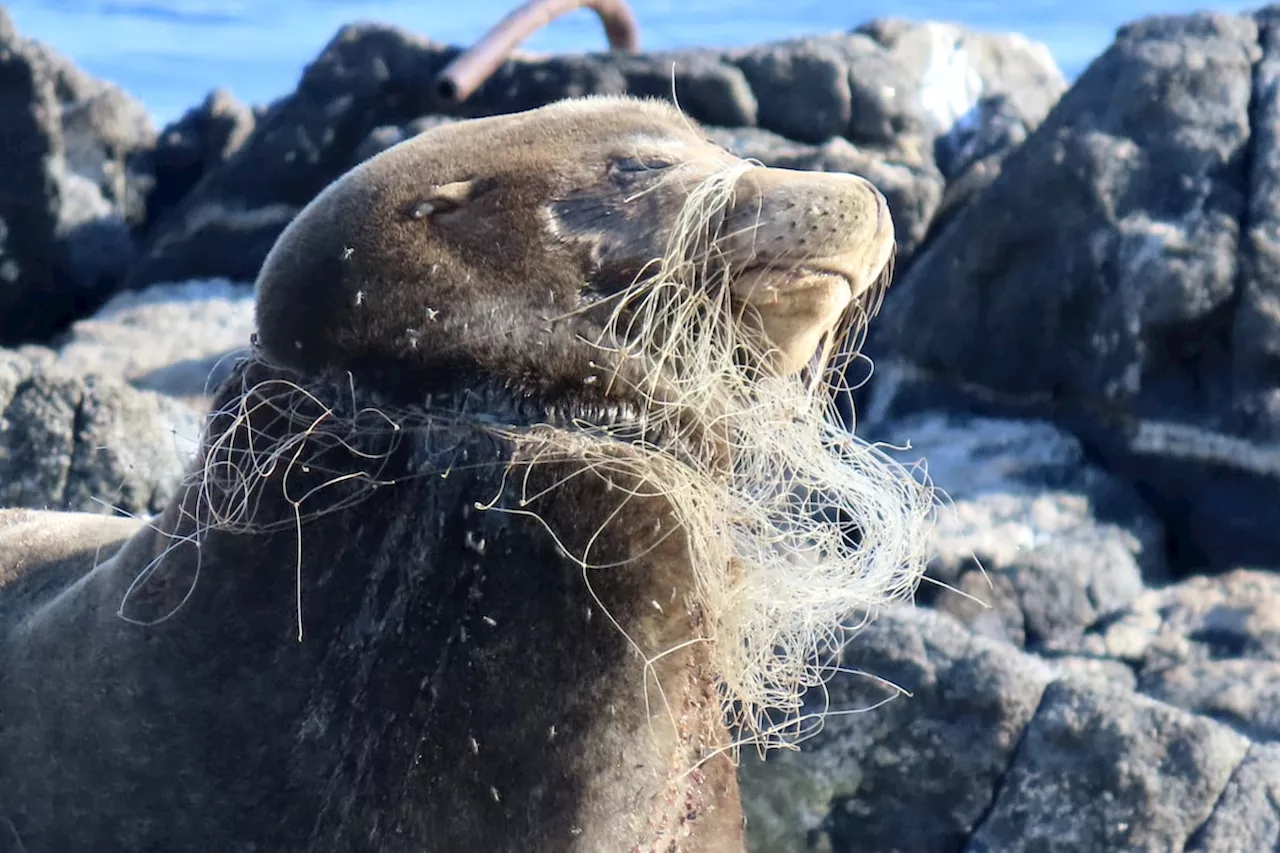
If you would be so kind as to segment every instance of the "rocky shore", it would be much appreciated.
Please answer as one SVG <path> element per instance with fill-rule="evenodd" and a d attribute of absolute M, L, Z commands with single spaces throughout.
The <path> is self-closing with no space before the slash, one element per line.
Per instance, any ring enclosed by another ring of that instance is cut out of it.
<path fill-rule="evenodd" d="M 1280 842 L 1280 284 L 1280 5 L 1251 14 L 1149 18 L 1121 29 L 1113 45 L 1068 88 L 1045 48 L 1018 35 L 976 33 L 950 24 L 876 20 L 853 31 L 737 50 L 512 59 L 458 109 L 436 101 L 432 79 L 459 50 L 386 26 L 344 27 L 306 70 L 293 94 L 253 109 L 218 91 L 158 133 L 138 101 L 19 34 L 0 13 L 0 393 L 0 505 L 151 513 L 171 495 L 200 430 L 204 397 L 252 333 L 252 279 L 277 234 L 323 186 L 360 160 L 434 123 L 525 109 L 574 95 L 626 92 L 664 98 L 674 98 L 724 146 L 772 165 L 862 173 L 886 193 L 899 231 L 898 275 L 865 349 L 876 369 L 858 393 L 858 433 L 908 448 L 946 493 L 936 557 L 916 607 L 884 614 L 844 649 L 845 674 L 831 684 L 826 725 L 798 751 L 742 760 L 753 851 L 1266 851 Z"/>

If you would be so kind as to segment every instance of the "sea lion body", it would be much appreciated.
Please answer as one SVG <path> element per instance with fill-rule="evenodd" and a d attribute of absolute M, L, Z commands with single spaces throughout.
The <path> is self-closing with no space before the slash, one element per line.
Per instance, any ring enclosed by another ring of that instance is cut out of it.
<path fill-rule="evenodd" d="M 702 757 L 689 749 L 717 744 L 723 724 L 705 659 L 696 645 L 659 663 L 666 684 L 687 687 L 666 697 L 678 710 L 679 738 L 656 707 L 651 719 L 641 661 L 599 606 L 582 593 L 583 570 L 564 558 L 537 519 L 474 509 L 476 501 L 520 502 L 500 466 L 466 467 L 466 458 L 503 459 L 512 449 L 480 430 L 461 428 L 411 436 L 380 468 L 421 473 L 303 530 L 302 643 L 296 631 L 296 533 L 209 537 L 201 546 L 200 579 L 176 616 L 148 628 L 128 623 L 117 614 L 137 571 L 170 543 L 149 528 L 50 603 L 13 627 L 5 651 L 4 727 L 0 748 L 11 768 L 1 809 L 28 850 L 496 850 L 629 850 L 651 830 L 673 841 L 693 815 L 723 841 L 691 849 L 741 849 L 741 814 L 720 806 L 736 797 L 734 770 L 726 755 L 711 759 L 687 781 L 674 777 Z M 627 568 L 593 576 L 595 592 L 622 625 L 642 622 L 650 655 L 691 638 L 693 625 L 682 601 L 678 536 L 639 557 L 655 539 L 649 520 L 662 509 L 630 503 L 646 529 L 610 524 L 594 552 Z M 593 484 L 570 482 L 534 506 L 551 517 L 577 520 L 559 529 L 567 548 L 582 547 L 624 497 L 605 505 Z M 156 577 L 157 600 L 131 602 L 132 615 L 156 616 L 170 609 L 194 581 L 194 549 L 182 546 L 169 555 L 171 577 Z M 566 464 L 535 466 L 529 488 L 540 490 L 569 475 Z M 156 526 L 182 529 L 173 512 Z M 283 501 L 274 509 L 286 520 L 293 508 Z M 671 605 L 665 616 L 650 605 L 658 599 Z"/>
<path fill-rule="evenodd" d="M 742 851 L 743 823 L 716 667 L 714 615 L 706 612 L 682 516 L 648 472 L 667 377 L 622 348 L 600 344 L 611 333 L 609 301 L 664 253 L 693 186 L 739 163 L 668 106 L 622 99 L 595 99 L 437 129 L 382 154 L 328 188 L 283 234 L 259 277 L 258 351 L 222 387 L 186 487 L 161 516 L 145 523 L 90 521 L 82 517 L 0 514 L 0 849 L 35 851 L 163 850 L 380 851 Z M 717 216 L 724 239 L 700 264 L 739 264 L 731 289 L 738 319 L 771 344 L 759 370 L 793 374 L 879 275 L 892 249 L 892 227 L 879 192 L 855 178 L 759 170 L 740 175 Z M 582 426 L 637 428 L 648 444 L 594 437 L 576 453 Z"/>

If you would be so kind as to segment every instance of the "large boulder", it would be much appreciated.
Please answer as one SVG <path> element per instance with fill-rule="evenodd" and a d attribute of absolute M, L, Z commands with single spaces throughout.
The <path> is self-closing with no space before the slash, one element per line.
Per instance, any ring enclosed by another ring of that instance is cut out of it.
<path fill-rule="evenodd" d="M 821 143 L 833 136 L 843 136 L 860 145 L 901 150 L 920 149 L 937 162 L 947 179 L 959 174 L 982 153 L 984 104 L 1008 100 L 1010 111 L 1031 129 L 1040 123 L 1067 86 L 1046 47 L 1017 35 L 978 33 L 950 23 L 875 20 L 848 34 L 818 36 L 755 47 L 729 54 L 747 77 L 757 100 L 760 126 L 801 142 Z"/>
<path fill-rule="evenodd" d="M 1280 121 L 1279 50 L 1274 11 L 1253 17 L 1208 14 L 1147 19 L 1121 29 L 1113 46 L 1085 72 L 1037 130 L 1005 160 L 997 177 L 933 236 L 889 297 L 868 349 L 882 360 L 900 359 L 929 373 L 936 384 L 967 390 L 978 409 L 993 401 L 1067 423 L 1108 467 L 1134 482 L 1163 516 L 1180 567 L 1227 566 L 1244 561 L 1280 566 L 1280 319 L 1274 249 L 1280 167 L 1273 145 Z"/>
<path fill-rule="evenodd" d="M 814 710 L 831 710 L 820 731 L 802 743 L 798 752 L 774 751 L 763 764 L 753 755 L 744 755 L 740 774 L 750 849 L 762 853 L 800 853 L 807 850 L 929 853 L 960 848 L 983 818 L 1053 675 L 1049 667 L 1003 643 L 975 637 L 945 614 L 924 610 L 899 609 L 882 615 L 847 646 L 840 664 L 858 672 L 836 677 Z"/>
<path fill-rule="evenodd" d="M 1184 848 L 1213 814 L 1228 783 L 1246 759 L 1251 743 L 1226 727 L 1119 688 L 1109 689 L 1068 676 L 1049 686 L 989 809 L 970 842 L 976 849 L 1012 851 L 1148 850 Z M 1271 807 L 1249 818 L 1271 817 Z"/>
<path fill-rule="evenodd" d="M 134 155 L 152 145 L 155 136 L 143 107 L 114 86 L 89 77 L 43 45 L 20 37 L 6 14 L 0 8 L 0 152 L 0 265 L 0 346 L 47 338 L 103 301 L 119 285 L 135 255 L 132 230 L 143 223 L 150 176 L 137 170 Z"/>
<path fill-rule="evenodd" d="M 425 116 L 483 116 L 532 108 L 567 97 L 622 93 L 675 100 L 689 115 L 711 127 L 759 129 L 767 134 L 751 143 L 779 150 L 782 156 L 765 160 L 779 164 L 821 160 L 831 169 L 856 169 L 883 186 L 898 220 L 904 258 L 919 241 L 942 198 L 946 181 L 986 162 L 985 173 L 1042 118 L 1065 85 L 1044 48 L 1020 37 L 976 34 L 951 25 L 880 22 L 866 32 L 813 38 L 733 51 L 697 50 L 639 55 L 597 54 L 509 58 L 469 99 L 454 107 L 438 100 L 434 79 L 459 51 L 385 26 L 346 26 L 306 70 L 296 91 L 263 114 L 243 147 L 220 166 L 206 171 L 185 199 L 157 224 L 128 282 L 134 286 L 193 278 L 252 279 L 274 240 L 297 211 L 352 164 L 414 131 L 408 125 Z M 948 82 L 955 73 L 963 83 L 958 91 Z"/>
<path fill-rule="evenodd" d="M 708 49 L 646 54 L 634 57 L 619 56 L 612 58 L 624 77 L 627 92 L 638 97 L 674 100 L 681 108 L 701 122 L 711 125 L 731 127 L 755 126 L 760 118 L 756 96 L 741 69 L 722 52 Z"/>
<path fill-rule="evenodd" d="M 916 116 L 907 124 L 923 131 L 938 167 L 949 182 L 957 178 L 982 159 L 1007 152 L 1042 122 L 1066 89 L 1066 82 L 1046 46 L 1015 33 L 982 33 L 944 22 L 910 22 L 898 19 L 878 19 L 858 28 L 855 34 L 872 38 L 898 66 L 905 68 L 909 89 L 887 96 L 910 105 Z M 864 73 L 859 65 L 851 64 L 853 89 L 859 109 L 849 137 L 857 141 L 860 122 L 895 130 L 898 123 L 873 122 L 874 111 L 863 106 L 886 96 L 891 79 L 877 79 L 873 72 Z"/>

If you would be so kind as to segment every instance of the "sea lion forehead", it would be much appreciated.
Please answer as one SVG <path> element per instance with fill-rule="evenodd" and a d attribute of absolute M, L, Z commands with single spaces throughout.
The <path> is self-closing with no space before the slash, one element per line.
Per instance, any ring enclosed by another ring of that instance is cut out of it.
<path fill-rule="evenodd" d="M 466 136 L 497 142 L 518 140 L 591 139 L 616 135 L 622 136 L 649 133 L 655 136 L 704 140 L 705 136 L 694 121 L 667 102 L 623 96 L 593 96 L 559 101 L 526 111 L 466 120 L 436 127 L 417 136 L 414 141 L 425 144 L 446 139 L 455 144 Z"/>
<path fill-rule="evenodd" d="M 543 164 L 560 169 L 573 165 L 591 168 L 613 158 L 632 156 L 665 156 L 673 160 L 691 159 L 712 150 L 723 153 L 693 121 L 666 102 L 611 96 L 565 100 L 527 111 L 463 121 L 433 128 L 405 141 L 376 157 L 369 163 L 399 171 L 408 169 L 443 180 L 454 180 L 481 170 L 488 174 L 525 171 Z"/>

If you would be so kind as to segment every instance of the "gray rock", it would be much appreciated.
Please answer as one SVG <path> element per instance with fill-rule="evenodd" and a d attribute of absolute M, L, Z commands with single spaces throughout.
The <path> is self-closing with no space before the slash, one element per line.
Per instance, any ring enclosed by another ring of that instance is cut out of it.
<path fill-rule="evenodd" d="M 5 153 L 0 166 L 0 290 L 0 346 L 45 339 L 104 300 L 118 286 L 135 254 L 131 228 L 142 224 L 149 176 L 134 171 L 133 154 L 152 145 L 154 135 L 142 106 L 112 85 L 90 78 L 43 45 L 19 37 L 6 16 L 0 32 L 0 147 Z"/>
<path fill-rule="evenodd" d="M 1280 661 L 1261 661 L 1249 659 L 1215 660 L 1170 665 L 1141 675 L 1137 686 L 1143 692 L 1175 706 L 1185 708 L 1225 723 L 1255 739 L 1264 740 L 1280 740 Z"/>
<path fill-rule="evenodd" d="M 1262 258 L 1265 246 L 1247 241 L 1251 217 L 1277 206 L 1266 190 L 1271 161 L 1252 134 L 1251 119 L 1266 113 L 1267 65 L 1260 66 L 1258 93 L 1254 89 L 1254 63 L 1264 57 L 1253 18 L 1207 15 L 1145 20 L 1122 29 L 1115 44 L 1087 70 L 1028 139 L 1003 161 L 997 177 L 932 239 L 889 295 L 868 349 L 874 357 L 899 357 L 933 373 L 938 381 L 996 396 L 1067 425 L 1088 442 L 1108 467 L 1137 484 L 1164 518 L 1180 568 L 1280 561 L 1280 455 L 1273 447 L 1280 421 L 1269 422 L 1280 378 L 1268 372 L 1266 331 L 1280 321 L 1267 305 L 1274 278 L 1241 261 L 1240 246 Z"/>
<path fill-rule="evenodd" d="M 1046 46 L 1017 34 L 977 32 L 944 22 L 912 22 L 896 19 L 878 19 L 858 28 L 855 34 L 868 36 L 890 54 L 895 64 L 907 70 L 903 78 L 912 83 L 908 93 L 894 94 L 919 110 L 917 124 L 926 128 L 933 142 L 938 166 L 949 181 L 960 175 L 975 160 L 999 150 L 1009 151 L 1043 120 L 1068 87 Z M 862 102 L 876 97 L 871 88 L 879 82 L 873 74 L 860 75 L 855 64 L 853 77 L 867 93 L 859 97 Z"/>
<path fill-rule="evenodd" d="M 1234 377 L 1239 388 L 1235 405 L 1245 428 L 1265 437 L 1280 440 L 1280 7 L 1272 6 L 1258 14 L 1261 57 L 1254 67 L 1250 127 L 1252 135 L 1240 257 L 1239 301 L 1231 331 Z"/>
<path fill-rule="evenodd" d="M 765 45 L 748 51 L 736 60 L 758 101 L 758 121 L 765 128 L 802 142 L 821 143 L 832 137 L 845 135 L 851 123 L 852 107 L 848 66 L 840 51 L 818 39 L 772 45 Z"/>
<path fill-rule="evenodd" d="M 851 122 L 846 136 L 856 143 L 889 148 L 902 146 L 904 141 L 923 150 L 932 159 L 931 145 L 924 141 L 945 130 L 945 117 L 942 123 L 934 121 L 925 111 L 925 99 L 921 97 L 921 81 L 919 77 L 912 78 L 906 64 L 888 48 L 865 33 L 854 33 L 827 39 L 846 56 L 850 69 Z M 965 97 L 973 93 L 966 90 Z"/>
<path fill-rule="evenodd" d="M 819 36 L 760 46 L 728 54 L 744 72 L 757 100 L 759 126 L 800 141 L 820 144 L 833 136 L 844 136 L 857 144 L 894 152 L 913 151 L 939 166 L 947 180 L 960 175 L 976 160 L 997 150 L 1006 152 L 1042 121 L 1067 86 L 1046 47 L 1017 35 L 978 33 L 947 23 L 876 20 L 850 34 Z"/>
<path fill-rule="evenodd" d="M 358 148 L 353 156 L 352 167 L 403 141 L 431 128 L 451 123 L 457 120 L 447 116 L 424 116 L 402 126 L 386 125 L 375 128 Z"/>
<path fill-rule="evenodd" d="M 838 662 L 844 667 L 812 709 L 836 711 L 793 752 L 773 752 L 764 763 L 747 755 L 740 770 L 750 850 L 775 853 L 821 850 L 833 853 L 980 851 L 1185 850 L 1230 852 L 1273 849 L 1280 826 L 1276 746 L 1254 741 L 1213 720 L 1133 692 L 1124 667 L 1088 666 L 1085 656 L 1049 662 L 1000 642 L 972 634 L 946 613 L 902 607 L 884 614 L 849 640 Z M 1208 613 L 1223 606 L 1222 598 L 1203 606 Z"/>
<path fill-rule="evenodd" d="M 1004 94 L 982 98 L 976 108 L 977 119 L 966 123 L 942 145 L 936 146 L 935 153 L 941 171 L 949 177 L 941 200 L 929 224 L 930 233 L 940 233 L 955 215 L 978 196 L 1000 174 L 1005 157 L 1024 141 L 1034 126 L 1018 113 L 1013 99 Z"/>
<path fill-rule="evenodd" d="M 1187 853 L 1232 853 L 1236 851 L 1263 851 L 1280 849 L 1280 744 L 1253 744 L 1229 781 L 1208 821 L 1192 838 L 1186 849 Z"/>
<path fill-rule="evenodd" d="M 1235 254 L 1222 252 L 1238 238 L 1241 175 L 1230 172 L 1248 137 L 1249 74 L 1255 28 L 1247 18 L 1208 17 L 1191 20 L 1198 26 L 1162 32 L 1129 27 L 1113 47 L 1086 72 L 1035 134 L 1006 162 L 1002 173 L 977 205 L 965 213 L 924 253 L 887 303 L 878 341 L 928 368 L 948 363 L 945 372 L 1011 392 L 1031 394 L 1058 387 L 1062 396 L 1126 402 L 1142 390 L 1145 342 L 1163 326 L 1201 322 L 1232 293 Z M 1167 186 L 1163 211 L 1146 209 L 1155 199 L 1143 189 Z M 1184 71 L 1187 51 L 1201 59 L 1203 81 Z M 1221 80 L 1223 91 L 1210 90 L 1209 79 Z"/>
<path fill-rule="evenodd" d="M 558 55 L 537 59 L 514 58 L 504 62 L 470 97 L 450 111 L 462 117 L 476 117 L 518 112 L 538 107 L 555 101 L 592 95 L 621 94 L 626 91 L 626 78 L 609 56 L 586 54 L 582 55 Z"/>
<path fill-rule="evenodd" d="M 142 291 L 128 291 L 116 295 L 90 318 L 76 322 L 55 355 L 56 365 L 65 372 L 82 376 L 96 375 L 185 400 L 202 410 L 210 393 L 229 373 L 237 355 L 247 353 L 255 326 L 253 285 L 216 280 L 153 286 Z"/>
<path fill-rule="evenodd" d="M 920 600 L 953 614 L 980 633 L 1033 649 L 1066 647 L 1103 616 L 1123 611 L 1146 589 L 1143 582 L 1165 578 L 1162 531 L 1143 502 L 1124 484 L 1088 463 L 1079 441 L 1049 423 L 931 414 L 873 426 L 874 432 L 895 444 L 909 443 L 910 451 L 897 454 L 905 463 L 923 459 L 931 480 L 947 497 L 939 512 L 936 551 Z"/>
<path fill-rule="evenodd" d="M 1137 689 L 1164 702 L 1216 719 L 1257 740 L 1280 741 L 1280 577 L 1270 573 L 1240 570 L 1217 577 L 1197 577 L 1138 597 L 1123 611 L 1103 620 L 1079 641 L 1079 652 L 1099 659 L 1108 658 L 1125 663 L 1135 672 Z"/>
<path fill-rule="evenodd" d="M 177 205 L 202 177 L 216 169 L 244 145 L 255 124 L 253 109 L 241 103 L 225 90 L 215 89 L 199 106 L 187 111 L 181 118 L 162 129 L 154 149 L 145 154 L 149 170 L 154 174 L 154 185 L 147 197 L 147 225 L 151 228 L 170 210 Z"/>
<path fill-rule="evenodd" d="M 1194 832 L 1210 817 L 1231 776 L 1244 759 L 1250 744 L 1245 738 L 1210 721 L 1117 688 L 1109 689 L 1068 678 L 1051 683 L 1026 731 L 991 809 L 965 849 L 979 851 L 1150 851 L 1183 849 Z"/>
<path fill-rule="evenodd" d="M 202 425 L 202 417 L 182 403 L 105 380 L 81 378 L 55 369 L 43 368 L 14 353 L 0 350 L 0 506 L 61 509 L 103 513 L 115 510 L 130 514 L 158 512 L 174 494 L 194 451 Z"/>
<path fill-rule="evenodd" d="M 358 164 L 388 149 L 413 135 L 407 130 L 407 126 L 384 125 L 373 129 L 365 140 L 356 150 L 353 156 L 353 165 Z"/>
<path fill-rule="evenodd" d="M 626 91 L 636 96 L 673 100 L 690 116 L 705 124 L 731 127 L 752 126 L 757 123 L 759 108 L 755 95 L 742 71 L 719 52 L 708 50 L 689 50 L 680 52 L 647 54 L 635 57 L 619 56 L 612 58 L 626 80 Z"/>
<path fill-rule="evenodd" d="M 1053 672 L 1044 664 L 1001 643 L 973 636 L 945 613 L 905 608 L 886 613 L 857 634 L 844 649 L 840 665 L 857 672 L 838 676 L 829 684 L 830 708 L 840 713 L 827 718 L 820 732 L 802 743 L 798 753 L 774 752 L 764 764 L 744 754 L 741 775 L 750 849 L 755 851 L 828 850 L 920 853 L 959 850 L 988 810 Z M 885 681 L 912 694 L 901 697 Z"/>

